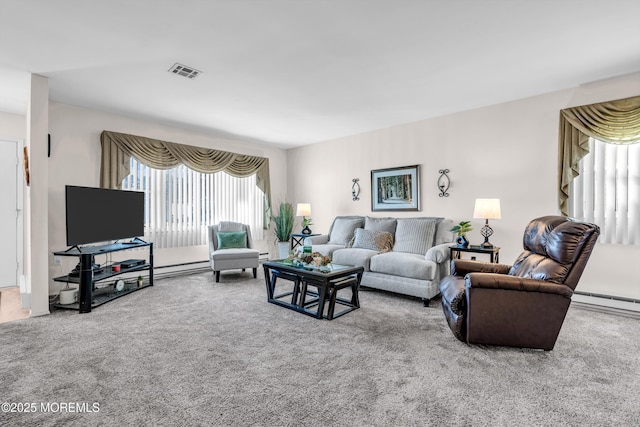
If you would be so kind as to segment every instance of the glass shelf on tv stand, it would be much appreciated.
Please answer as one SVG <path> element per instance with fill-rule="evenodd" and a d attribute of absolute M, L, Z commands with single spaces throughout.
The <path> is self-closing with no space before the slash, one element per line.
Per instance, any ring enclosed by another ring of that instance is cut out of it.
<path fill-rule="evenodd" d="M 52 279 L 58 282 L 78 283 L 78 302 L 73 304 L 55 304 L 54 307 L 75 309 L 82 313 L 90 313 L 92 308 L 127 294 L 153 285 L 153 243 L 148 243 L 136 238 L 128 242 L 118 242 L 104 245 L 86 246 L 81 247 L 75 246 L 64 251 L 55 251 L 54 256 L 74 256 L 80 259 L 79 276 L 67 275 Z M 118 273 L 109 269 L 97 274 L 91 271 L 95 255 L 134 249 L 148 246 L 150 262 L 129 268 L 122 268 Z M 128 290 L 113 292 L 108 297 L 94 296 L 94 283 L 122 274 L 141 270 L 149 270 L 148 281 L 141 287 L 132 287 Z"/>
<path fill-rule="evenodd" d="M 92 309 L 118 298 L 143 289 L 152 286 L 146 281 L 142 286 L 138 287 L 136 283 L 129 284 L 129 288 L 122 291 L 109 290 L 100 294 L 92 296 L 91 307 Z M 54 307 L 64 309 L 79 310 L 81 305 L 77 302 L 70 304 L 62 304 L 58 303 L 54 304 Z"/>

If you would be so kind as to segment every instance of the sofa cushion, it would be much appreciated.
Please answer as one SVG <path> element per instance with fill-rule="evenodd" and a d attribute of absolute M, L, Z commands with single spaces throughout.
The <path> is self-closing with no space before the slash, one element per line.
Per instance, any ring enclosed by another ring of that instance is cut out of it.
<path fill-rule="evenodd" d="M 338 249 L 333 252 L 332 263 L 342 265 L 362 266 L 366 272 L 370 270 L 370 261 L 373 256 L 378 254 L 378 250 L 374 250 L 359 248 L 347 248 L 345 249 Z"/>
<path fill-rule="evenodd" d="M 242 248 L 233 248 L 235 249 L 218 250 L 211 252 L 211 258 L 215 261 L 234 260 L 247 259 L 259 259 L 259 251 L 254 249 Z"/>
<path fill-rule="evenodd" d="M 369 267 L 371 272 L 381 273 L 398 276 L 424 280 L 435 280 L 437 273 L 437 264 L 431 261 L 425 259 L 424 255 L 395 252 L 390 252 L 376 255 L 371 258 Z"/>
<path fill-rule="evenodd" d="M 397 225 L 395 239 L 395 243 L 393 249 L 394 252 L 401 252 L 425 255 L 429 248 L 433 247 L 437 220 L 424 218 L 402 218 L 397 220 Z"/>
<path fill-rule="evenodd" d="M 348 247 L 373 250 L 379 252 L 387 252 L 393 249 L 393 237 L 391 233 L 386 231 L 374 231 L 358 228 L 355 231 L 354 237 Z"/>
<path fill-rule="evenodd" d="M 385 231 L 390 233 L 394 235 L 396 230 L 397 220 L 396 218 L 388 217 L 380 218 L 366 217 L 364 229 L 372 231 Z"/>
<path fill-rule="evenodd" d="M 353 237 L 356 228 L 361 227 L 362 222 L 362 218 L 342 218 L 338 217 L 334 221 L 328 243 L 332 245 L 347 245 Z"/>

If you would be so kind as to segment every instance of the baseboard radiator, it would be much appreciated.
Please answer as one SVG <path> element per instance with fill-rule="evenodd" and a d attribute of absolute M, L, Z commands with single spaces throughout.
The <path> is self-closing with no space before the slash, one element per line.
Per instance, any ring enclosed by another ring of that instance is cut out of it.
<path fill-rule="evenodd" d="M 579 307 L 587 309 L 632 317 L 636 318 L 640 318 L 640 300 L 634 299 L 586 292 L 576 291 L 572 298 L 573 304 Z"/>
<path fill-rule="evenodd" d="M 176 264 L 158 266 L 154 266 L 154 280 L 159 279 L 192 274 L 202 273 L 207 271 L 212 272 L 209 261 L 198 261 Z"/>

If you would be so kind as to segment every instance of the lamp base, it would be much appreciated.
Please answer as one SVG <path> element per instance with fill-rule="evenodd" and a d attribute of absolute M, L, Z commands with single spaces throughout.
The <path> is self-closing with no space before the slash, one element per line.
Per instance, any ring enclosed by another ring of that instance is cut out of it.
<path fill-rule="evenodd" d="M 493 230 L 488 224 L 488 219 L 485 219 L 485 224 L 480 231 L 480 234 L 484 237 L 484 241 L 480 246 L 484 249 L 489 249 L 493 248 L 493 243 L 492 245 L 489 241 L 489 237 L 493 234 Z"/>

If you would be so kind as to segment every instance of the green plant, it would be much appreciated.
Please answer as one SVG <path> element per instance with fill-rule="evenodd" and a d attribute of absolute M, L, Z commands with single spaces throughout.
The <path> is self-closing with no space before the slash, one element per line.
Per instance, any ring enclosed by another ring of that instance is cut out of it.
<path fill-rule="evenodd" d="M 271 219 L 275 224 L 275 228 L 274 232 L 279 242 L 287 242 L 289 239 L 293 228 L 295 216 L 294 215 L 294 209 L 292 203 L 281 203 L 279 207 L 279 216 L 272 216 Z"/>
<path fill-rule="evenodd" d="M 313 225 L 312 220 L 311 218 L 303 217 L 302 224 L 303 227 L 307 227 L 308 226 Z"/>
<path fill-rule="evenodd" d="M 462 221 L 457 225 L 453 226 L 450 230 L 451 232 L 455 233 L 459 236 L 465 236 L 467 232 L 472 231 L 472 227 L 470 221 Z"/>

